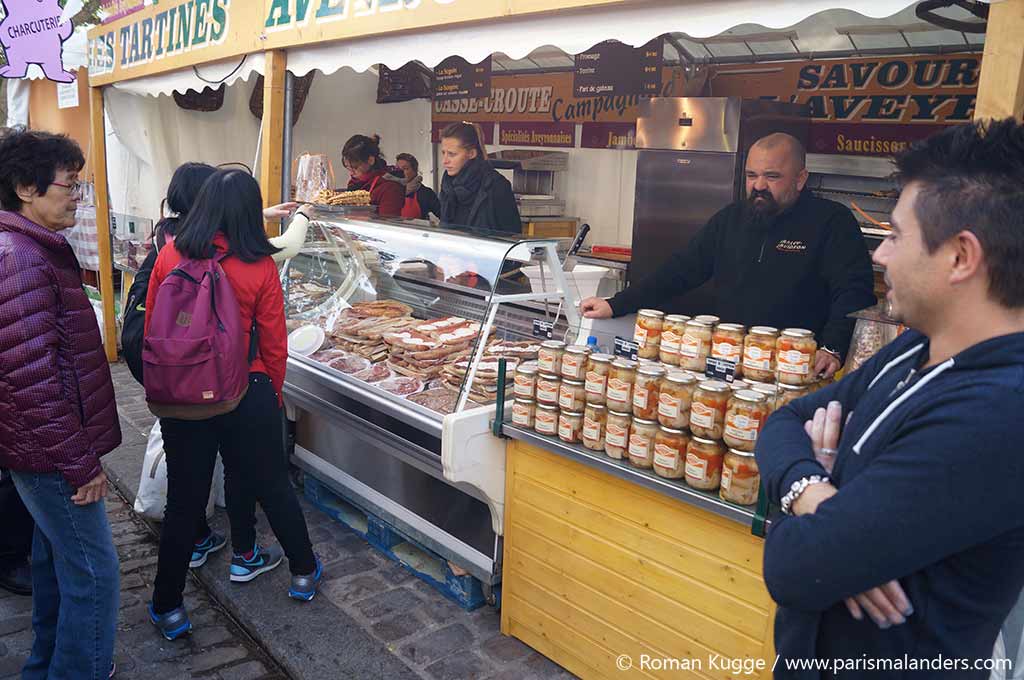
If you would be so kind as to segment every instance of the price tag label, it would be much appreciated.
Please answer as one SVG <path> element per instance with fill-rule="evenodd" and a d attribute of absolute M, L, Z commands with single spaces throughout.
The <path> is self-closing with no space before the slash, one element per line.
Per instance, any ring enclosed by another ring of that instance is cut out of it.
<path fill-rule="evenodd" d="M 706 367 L 705 374 L 708 378 L 712 379 L 725 381 L 731 383 L 735 380 L 735 376 L 737 364 L 728 360 L 713 358 L 706 358 Z"/>
<path fill-rule="evenodd" d="M 533 320 L 533 336 L 538 338 L 549 339 L 553 339 L 553 334 L 554 322 L 547 322 L 539 320 Z"/>
<path fill-rule="evenodd" d="M 614 355 L 620 357 L 626 358 L 634 361 L 638 360 L 639 343 L 617 336 L 614 340 Z"/>

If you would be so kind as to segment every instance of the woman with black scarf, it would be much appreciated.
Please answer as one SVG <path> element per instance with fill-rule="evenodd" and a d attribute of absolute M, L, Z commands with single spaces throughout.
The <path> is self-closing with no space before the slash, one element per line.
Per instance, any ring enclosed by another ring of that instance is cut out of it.
<path fill-rule="evenodd" d="M 476 124 L 462 122 L 451 124 L 441 132 L 441 156 L 444 169 L 440 195 L 442 224 L 454 226 L 464 226 L 518 234 L 522 232 L 522 224 L 511 185 L 508 180 L 491 167 L 487 160 L 483 144 L 483 136 Z"/>

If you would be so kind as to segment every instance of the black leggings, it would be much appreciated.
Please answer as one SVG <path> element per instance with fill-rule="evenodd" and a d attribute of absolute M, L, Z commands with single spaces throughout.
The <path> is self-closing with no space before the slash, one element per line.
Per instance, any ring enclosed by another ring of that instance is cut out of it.
<path fill-rule="evenodd" d="M 159 615 L 181 606 L 184 585 L 194 541 L 203 537 L 195 535 L 197 526 L 201 526 L 218 450 L 224 460 L 226 503 L 231 526 L 231 539 L 235 553 L 246 553 L 255 547 L 255 503 L 260 503 L 287 557 L 292 574 L 309 574 L 315 570 L 315 559 L 301 507 L 289 481 L 288 464 L 283 444 L 281 408 L 269 377 L 261 373 L 252 373 L 247 393 L 234 412 L 202 421 L 188 421 L 165 418 L 161 420 L 168 475 L 167 502 L 160 543 L 158 566 L 154 587 L 153 606 Z"/>

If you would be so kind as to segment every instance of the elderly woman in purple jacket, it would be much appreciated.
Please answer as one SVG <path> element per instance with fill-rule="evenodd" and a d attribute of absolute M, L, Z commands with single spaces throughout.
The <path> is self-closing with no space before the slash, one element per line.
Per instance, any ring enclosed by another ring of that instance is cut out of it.
<path fill-rule="evenodd" d="M 111 673 L 119 594 L 118 561 L 104 507 L 106 480 L 99 458 L 119 445 L 121 438 L 110 372 L 102 350 L 96 317 L 83 290 L 79 267 L 69 244 L 59 232 L 73 226 L 80 193 L 78 175 L 85 163 L 80 146 L 65 136 L 15 128 L 0 137 L 0 441 L 0 466 L 11 470 L 17 490 L 36 523 L 32 552 L 34 646 L 21 676 L 27 680 L 54 678 L 106 679 Z"/>

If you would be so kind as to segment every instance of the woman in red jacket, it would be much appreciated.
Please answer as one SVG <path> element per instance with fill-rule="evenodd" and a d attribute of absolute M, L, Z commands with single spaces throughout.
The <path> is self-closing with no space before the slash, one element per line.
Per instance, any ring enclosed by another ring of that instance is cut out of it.
<path fill-rule="evenodd" d="M 292 575 L 291 598 L 306 601 L 313 599 L 322 576 L 322 566 L 314 555 L 303 515 L 290 483 L 283 441 L 280 395 L 286 370 L 287 346 L 283 294 L 272 254 L 277 251 L 264 234 L 260 187 L 247 172 L 233 169 L 216 171 L 205 183 L 171 247 L 161 249 L 152 273 L 146 303 L 147 333 L 161 283 L 183 258 L 198 260 L 229 254 L 220 262 L 236 297 L 246 332 L 238 341 L 250 347 L 250 330 L 254 320 L 257 336 L 255 359 L 250 363 L 249 388 L 235 411 L 201 421 L 161 418 L 168 475 L 167 507 L 161 536 L 158 567 L 150 613 L 151 620 L 170 641 L 192 631 L 182 596 L 198 520 L 204 512 L 218 449 L 224 462 L 226 493 L 234 553 L 230 570 L 231 581 L 246 582 L 278 566 L 284 558 L 280 548 L 259 546 L 255 532 L 255 503 L 259 501 L 288 558 Z"/>
<path fill-rule="evenodd" d="M 405 187 L 401 179 L 391 174 L 381 154 L 379 136 L 354 135 L 347 141 L 342 150 L 343 165 L 351 174 L 348 190 L 365 190 L 371 194 L 371 204 L 378 207 L 378 215 L 382 217 L 400 217 L 405 203 Z"/>

